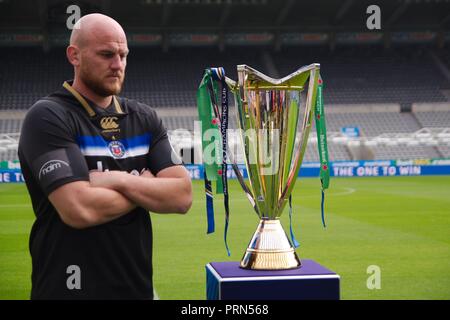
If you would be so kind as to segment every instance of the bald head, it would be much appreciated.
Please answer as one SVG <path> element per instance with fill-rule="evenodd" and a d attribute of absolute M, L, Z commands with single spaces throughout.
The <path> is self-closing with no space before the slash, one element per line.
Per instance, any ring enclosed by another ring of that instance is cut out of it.
<path fill-rule="evenodd" d="M 74 67 L 74 78 L 73 87 L 88 98 L 100 105 L 111 101 L 110 96 L 116 95 L 120 92 L 124 79 L 128 52 L 127 39 L 124 31 L 118 22 L 111 18 L 102 14 L 89 14 L 78 20 L 73 29 L 70 40 L 70 44 L 67 48 L 66 52 L 68 60 Z"/>
<path fill-rule="evenodd" d="M 112 18 L 102 14 L 96 13 L 86 15 L 80 18 L 74 26 L 70 39 L 70 45 L 75 45 L 82 48 L 94 41 L 104 41 L 105 39 L 116 42 L 126 42 L 126 35 L 120 24 Z"/>

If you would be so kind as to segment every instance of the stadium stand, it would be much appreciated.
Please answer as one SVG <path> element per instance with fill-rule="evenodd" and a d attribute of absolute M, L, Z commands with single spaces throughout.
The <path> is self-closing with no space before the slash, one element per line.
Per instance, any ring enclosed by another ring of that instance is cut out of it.
<path fill-rule="evenodd" d="M 441 128 L 448 127 L 450 124 L 450 113 L 448 112 L 443 111 L 437 112 L 423 112 L 417 111 L 419 112 L 414 112 L 414 115 L 422 127 L 434 127 Z"/>
<path fill-rule="evenodd" d="M 21 127 L 22 123 L 22 119 L 1 119 L 0 117 L 0 134 L 5 133 L 13 133 L 20 132 Z"/>
<path fill-rule="evenodd" d="M 346 146 L 337 144 L 329 143 L 328 148 L 330 161 L 339 161 L 350 160 L 351 156 Z M 304 156 L 304 162 L 319 162 L 319 156 L 317 148 L 317 143 L 308 143 L 306 152 Z"/>
<path fill-rule="evenodd" d="M 404 132 L 413 132 L 421 128 L 420 126 L 411 114 L 412 113 L 386 112 L 372 112 L 368 113 L 329 113 L 327 116 L 327 124 L 330 131 L 338 131 L 343 127 L 355 126 L 360 128 L 366 136 L 375 136 L 383 133 Z"/>
<path fill-rule="evenodd" d="M 333 54 L 322 48 L 292 49 L 271 53 L 281 76 L 287 75 L 300 66 L 320 61 L 322 68 L 322 75 L 326 82 L 327 93 L 325 102 L 335 104 L 383 103 L 444 102 L 448 100 L 441 92 L 441 88 L 448 83 L 436 68 L 425 50 L 416 50 L 398 48 L 387 52 L 372 48 L 338 48 Z M 164 53 L 160 49 L 132 48 L 127 68 L 127 80 L 123 94 L 143 101 L 157 107 L 180 107 L 195 106 L 195 91 L 203 70 L 211 66 L 224 66 L 230 77 L 236 79 L 236 64 L 247 64 L 267 74 L 267 70 L 260 56 L 254 54 L 253 50 L 244 47 L 228 49 L 222 53 L 217 49 L 175 49 Z M 1 91 L 2 95 L 0 102 L 2 109 L 27 109 L 36 98 L 54 90 L 62 80 L 71 78 L 71 68 L 66 61 L 64 52 L 61 48 L 52 50 L 47 54 L 36 48 L 31 49 L 5 48 L 1 55 L 10 63 L 5 63 L 0 66 Z"/>
<path fill-rule="evenodd" d="M 387 49 L 372 47 L 339 47 L 332 51 L 325 47 L 283 48 L 280 52 L 269 49 L 259 49 L 260 54 L 255 54 L 251 47 L 231 47 L 222 52 L 215 48 L 172 48 L 167 53 L 158 48 L 132 48 L 128 60 L 126 80 L 123 95 L 146 103 L 160 110 L 163 115 L 163 120 L 168 130 L 185 129 L 192 131 L 197 117 L 195 108 L 197 87 L 204 69 L 211 66 L 224 66 L 230 78 L 237 79 L 236 64 L 247 64 L 271 76 L 285 76 L 300 66 L 316 62 L 321 62 L 321 73 L 325 82 L 325 97 L 328 131 L 339 135 L 341 128 L 351 126 L 359 127 L 363 138 L 372 138 L 387 134 L 413 133 L 425 127 L 445 128 L 450 126 L 450 111 L 445 108 L 439 111 L 430 111 L 423 106 L 437 104 L 448 105 L 449 100 L 444 91 L 450 87 L 449 82 L 436 66 L 429 49 L 405 47 Z M 59 87 L 63 80 L 70 79 L 72 70 L 66 59 L 63 48 L 55 48 L 46 53 L 37 48 L 3 48 L 1 56 L 6 63 L 0 64 L 0 111 L 25 111 L 40 97 L 46 95 Z M 408 144 L 389 145 L 381 143 L 370 144 L 375 159 L 450 157 L 449 147 L 444 142 L 437 145 L 418 145 Z M 0 113 L 0 134 L 20 132 L 21 118 L 10 118 Z M 335 160 L 349 160 L 353 157 L 347 145 L 330 142 L 330 159 Z M 13 144 L 9 143 L 7 148 L 4 143 L 0 150 L 0 160 L 15 159 Z M 318 161 L 315 142 L 308 146 L 304 161 Z M 236 128 L 235 116 L 230 115 L 230 128 Z M 402 112 L 405 105 L 409 111 L 414 104 L 414 112 Z M 185 114 L 179 110 L 189 110 Z M 440 50 L 436 55 L 442 57 Z"/>
<path fill-rule="evenodd" d="M 326 84 L 327 92 L 324 103 L 343 104 L 376 103 L 387 103 L 391 102 L 411 104 L 413 102 L 436 102 L 447 101 L 446 97 L 440 92 L 441 87 L 447 83 L 446 79 L 440 74 L 426 49 L 410 47 L 400 47 L 390 50 L 375 46 L 364 46 L 362 47 L 341 47 L 332 52 L 325 48 L 319 51 L 315 48 L 307 49 L 298 49 L 282 51 L 274 56 L 275 64 L 279 66 L 280 74 L 284 75 L 294 71 L 297 66 L 314 62 L 320 62 L 322 75 Z"/>

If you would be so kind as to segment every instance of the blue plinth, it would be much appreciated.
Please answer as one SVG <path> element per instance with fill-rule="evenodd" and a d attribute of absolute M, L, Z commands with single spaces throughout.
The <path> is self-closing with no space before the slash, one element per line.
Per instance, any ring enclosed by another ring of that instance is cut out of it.
<path fill-rule="evenodd" d="M 314 299 L 327 300 L 338 300 L 340 297 L 340 277 L 334 272 L 326 268 L 312 260 L 304 259 L 300 268 L 289 270 L 272 271 L 250 270 L 243 269 L 239 267 L 239 262 L 212 262 L 206 265 L 207 295 L 207 300 L 255 300 L 259 299 L 266 300 L 310 300 Z"/>

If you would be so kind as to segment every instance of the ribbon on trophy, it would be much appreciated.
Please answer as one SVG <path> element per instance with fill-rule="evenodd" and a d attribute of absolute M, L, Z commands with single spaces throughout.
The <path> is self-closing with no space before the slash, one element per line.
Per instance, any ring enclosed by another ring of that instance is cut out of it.
<path fill-rule="evenodd" d="M 324 201 L 325 195 L 324 191 L 329 187 L 329 176 L 330 178 L 328 153 L 326 131 L 326 126 L 324 109 L 323 96 L 322 92 L 323 88 L 323 81 L 320 75 L 319 76 L 316 101 L 314 110 L 315 116 L 315 120 L 318 143 L 318 147 L 320 163 L 320 173 L 319 175 L 321 183 L 321 214 L 323 226 L 326 227 L 325 219 L 324 214 Z"/>
<path fill-rule="evenodd" d="M 293 213 L 292 206 L 292 195 L 290 195 L 289 198 L 289 214 L 290 232 L 291 240 L 294 247 L 294 248 L 298 248 L 300 245 L 298 241 L 297 241 L 293 232 L 292 217 Z"/>
<path fill-rule="evenodd" d="M 315 119 L 318 142 L 318 147 L 320 163 L 320 173 L 319 175 L 321 183 L 321 217 L 323 226 L 326 227 L 324 212 L 325 189 L 329 188 L 329 163 L 327 142 L 326 133 L 326 127 L 323 98 L 323 81 L 320 75 L 319 76 L 318 85 L 315 105 L 314 110 Z M 289 213 L 290 235 L 293 246 L 296 248 L 300 246 L 299 242 L 297 241 L 293 232 L 292 223 L 292 217 L 293 213 L 292 206 L 292 194 L 289 197 Z"/>
<path fill-rule="evenodd" d="M 203 161 L 205 170 L 204 174 L 207 212 L 207 234 L 215 232 L 212 181 L 216 181 L 216 193 L 224 195 L 225 221 L 224 239 L 228 257 L 230 253 L 227 242 L 227 235 L 229 220 L 229 203 L 227 173 L 227 140 L 228 118 L 228 88 L 225 79 L 225 72 L 223 68 L 211 68 L 206 70 L 203 77 L 197 92 L 197 101 L 199 116 L 202 123 L 202 151 L 206 149 L 210 150 L 211 141 L 206 139 L 204 133 L 208 131 L 208 136 L 215 137 L 220 136 L 221 139 L 214 138 L 213 147 L 211 151 L 212 159 L 205 159 L 205 154 Z M 217 101 L 220 99 L 221 105 L 221 110 L 220 112 Z"/>

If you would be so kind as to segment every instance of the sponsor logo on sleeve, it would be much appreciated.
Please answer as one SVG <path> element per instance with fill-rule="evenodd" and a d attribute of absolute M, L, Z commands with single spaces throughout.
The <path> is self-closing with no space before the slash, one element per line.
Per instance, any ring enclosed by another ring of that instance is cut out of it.
<path fill-rule="evenodd" d="M 63 168 L 64 166 L 69 168 L 69 164 L 67 162 L 60 160 L 51 160 L 49 161 L 48 161 L 42 165 L 39 171 L 38 178 L 41 179 L 52 173 L 56 172 L 57 170 Z"/>
<path fill-rule="evenodd" d="M 63 148 L 52 150 L 41 155 L 32 161 L 32 166 L 34 178 L 36 179 L 40 186 L 44 191 L 54 183 L 62 179 L 68 178 L 73 176 L 72 165 L 67 153 L 67 150 Z"/>

